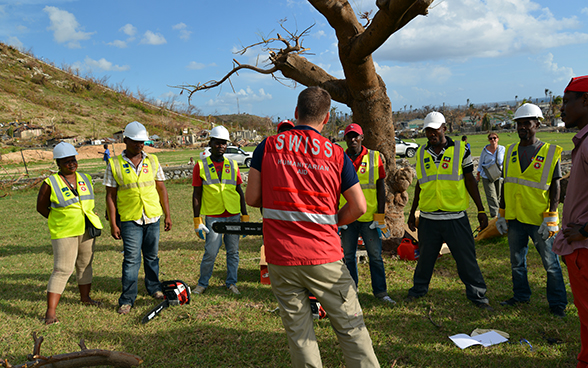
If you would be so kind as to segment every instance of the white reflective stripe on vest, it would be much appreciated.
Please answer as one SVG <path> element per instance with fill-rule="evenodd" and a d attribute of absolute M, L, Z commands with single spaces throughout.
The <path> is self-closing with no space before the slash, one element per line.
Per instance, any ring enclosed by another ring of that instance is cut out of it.
<path fill-rule="evenodd" d="M 540 182 L 536 182 L 514 177 L 509 176 L 509 168 L 511 160 L 512 151 L 514 150 L 515 146 L 518 147 L 518 144 L 514 144 L 509 147 L 509 150 L 506 157 L 509 159 L 505 160 L 504 171 L 505 175 L 504 182 L 509 183 L 519 184 L 525 186 L 542 190 L 549 190 L 551 183 L 548 183 L 548 179 L 550 171 L 551 166 L 553 162 L 557 146 L 553 144 L 550 145 L 544 165 L 541 177 Z M 517 159 L 518 164 L 520 165 L 520 160 Z"/>
<path fill-rule="evenodd" d="M 210 171 L 210 167 L 207 163 L 209 158 L 208 158 L 202 162 L 207 164 L 203 166 L 204 168 L 205 179 L 203 182 L 204 185 L 208 185 L 221 184 L 221 180 L 218 178 L 218 174 L 214 176 L 217 177 L 213 179 Z M 226 176 L 221 173 L 222 178 L 222 184 L 234 185 L 235 187 L 237 184 L 236 175 L 236 171 L 234 165 L 235 161 L 229 160 L 231 171 L 231 178 L 229 179 L 223 177 Z M 223 165 L 224 167 L 224 162 Z"/>
<path fill-rule="evenodd" d="M 454 147 L 454 151 L 452 167 L 452 174 L 441 174 L 427 175 L 424 161 L 425 145 L 421 146 L 420 149 L 421 151 L 419 155 L 420 159 L 421 174 L 421 178 L 418 180 L 420 184 L 426 183 L 433 180 L 459 181 L 464 179 L 463 173 L 459 174 L 460 154 L 461 149 L 461 145 L 455 143 Z M 434 162 L 431 164 L 435 164 Z"/>
<path fill-rule="evenodd" d="M 368 183 L 360 184 L 361 189 L 376 189 L 375 181 L 374 179 L 375 175 L 374 173 L 376 169 L 375 164 L 375 151 L 371 150 L 369 150 L 369 174 Z"/>
<path fill-rule="evenodd" d="M 338 221 L 338 214 L 331 215 L 312 213 L 303 212 L 295 211 L 288 211 L 264 208 L 263 211 L 263 217 L 267 219 L 288 221 L 292 222 L 301 221 L 314 223 L 322 225 L 336 225 Z"/>
<path fill-rule="evenodd" d="M 94 200 L 94 195 L 93 188 L 86 175 L 79 175 L 85 183 L 88 189 L 89 193 L 72 198 L 66 201 L 60 189 L 61 187 L 58 182 L 55 176 L 51 175 L 49 178 L 57 198 L 58 203 L 51 202 L 51 207 L 55 208 L 66 207 L 70 205 L 78 202 L 81 200 Z"/>

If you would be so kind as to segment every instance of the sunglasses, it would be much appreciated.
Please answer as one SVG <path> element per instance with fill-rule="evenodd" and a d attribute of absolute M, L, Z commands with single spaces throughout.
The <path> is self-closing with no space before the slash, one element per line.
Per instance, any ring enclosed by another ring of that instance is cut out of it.
<path fill-rule="evenodd" d="M 499 138 L 497 137 L 492 137 L 488 138 L 488 140 L 496 140 Z"/>

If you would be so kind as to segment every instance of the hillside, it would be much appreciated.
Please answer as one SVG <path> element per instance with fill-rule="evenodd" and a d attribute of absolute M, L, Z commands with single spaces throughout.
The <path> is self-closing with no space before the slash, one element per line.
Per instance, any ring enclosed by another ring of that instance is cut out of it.
<path fill-rule="evenodd" d="M 97 80 L 90 77 L 82 78 L 69 68 L 64 66 L 65 71 L 0 42 L 0 125 L 0 136 L 5 135 L 10 127 L 8 123 L 16 121 L 44 128 L 47 134 L 32 141 L 5 140 L 1 144 L 30 145 L 38 145 L 50 137 L 76 136 L 80 139 L 111 137 L 113 133 L 121 130 L 128 122 L 136 120 L 146 125 L 150 134 L 156 134 L 165 139 L 181 133 L 182 128 L 191 128 L 196 131 L 210 126 L 194 116 L 178 113 L 150 104 L 141 96 L 143 101 L 133 97 L 132 93 L 120 86 L 109 88 L 106 84 L 106 80 Z M 12 124 L 14 130 L 18 124 Z"/>

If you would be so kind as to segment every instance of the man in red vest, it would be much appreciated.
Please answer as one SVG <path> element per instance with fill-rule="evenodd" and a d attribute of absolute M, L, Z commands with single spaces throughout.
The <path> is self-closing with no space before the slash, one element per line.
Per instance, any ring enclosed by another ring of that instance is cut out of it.
<path fill-rule="evenodd" d="M 263 207 L 264 222 L 263 227 L 266 258 L 273 292 L 279 303 L 280 313 L 288 338 L 293 367 L 322 366 L 320 355 L 314 332 L 309 293 L 313 294 L 324 308 L 336 333 L 344 355 L 347 367 L 379 367 L 358 299 L 355 283 L 344 263 L 340 240 L 337 231 L 339 226 L 350 224 L 366 212 L 366 203 L 353 165 L 340 146 L 335 145 L 319 134 L 329 119 L 330 99 L 328 92 L 318 87 L 310 87 L 301 92 L 295 112 L 297 124 L 292 130 L 269 137 L 256 148 L 252 161 L 246 194 L 247 204 L 254 207 Z M 341 193 L 348 203 L 339 210 L 338 205 Z"/>

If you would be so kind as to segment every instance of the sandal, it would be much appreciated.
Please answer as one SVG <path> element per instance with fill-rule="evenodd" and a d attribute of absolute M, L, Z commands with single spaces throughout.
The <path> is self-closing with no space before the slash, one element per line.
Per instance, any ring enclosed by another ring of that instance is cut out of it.
<path fill-rule="evenodd" d="M 90 299 L 89 301 L 82 301 L 83 304 L 87 306 L 92 306 L 101 307 L 102 305 L 103 304 L 99 301 L 94 300 Z"/>
<path fill-rule="evenodd" d="M 44 321 L 45 325 L 49 325 L 56 324 L 60 323 L 56 316 L 52 317 L 44 318 Z"/>

